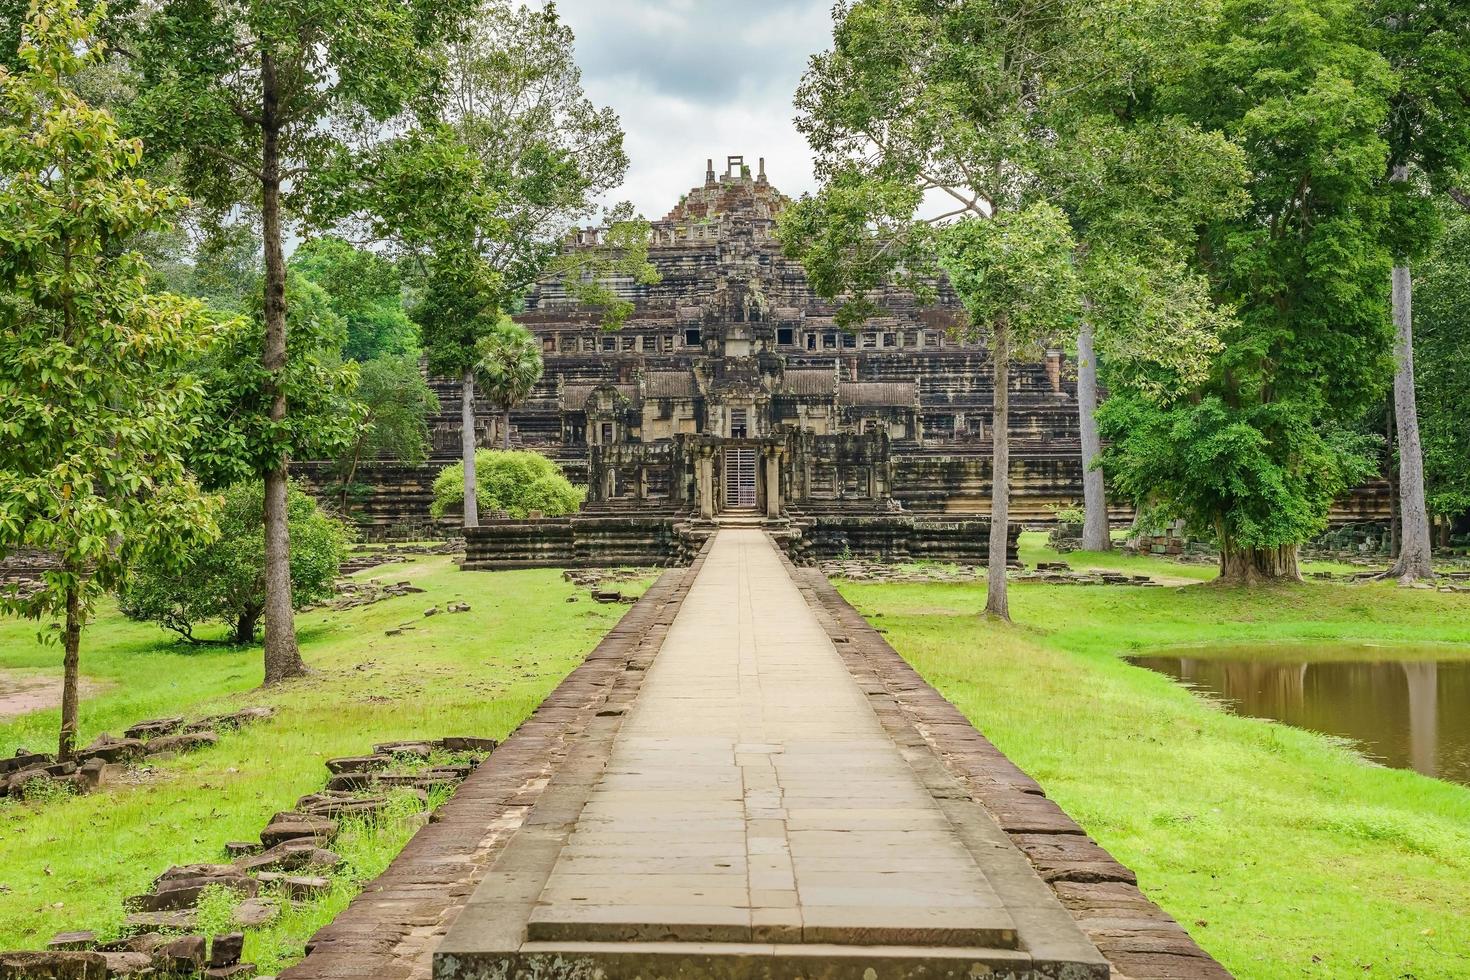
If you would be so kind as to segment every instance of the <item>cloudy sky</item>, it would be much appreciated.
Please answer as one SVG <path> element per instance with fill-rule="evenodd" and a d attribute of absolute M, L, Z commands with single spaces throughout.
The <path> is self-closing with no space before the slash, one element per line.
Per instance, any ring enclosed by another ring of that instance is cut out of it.
<path fill-rule="evenodd" d="M 647 218 L 661 218 L 687 189 L 703 182 L 705 159 L 713 157 L 720 173 L 729 154 L 743 154 L 753 170 L 757 157 L 766 157 L 768 178 L 782 191 L 793 196 L 813 188 L 809 151 L 792 123 L 791 99 L 809 56 L 830 46 L 831 37 L 830 0 L 558 0 L 557 8 L 576 34 L 578 56 L 589 96 L 599 105 L 611 105 L 621 118 L 631 164 L 625 186 L 612 197 L 631 201 Z"/>

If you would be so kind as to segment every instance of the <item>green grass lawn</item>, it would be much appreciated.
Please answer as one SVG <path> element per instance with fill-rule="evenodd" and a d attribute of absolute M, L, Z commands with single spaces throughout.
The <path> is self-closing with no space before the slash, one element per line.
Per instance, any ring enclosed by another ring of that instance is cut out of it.
<path fill-rule="evenodd" d="M 1183 923 L 1199 942 L 1241 978 L 1380 976 L 1433 979 L 1470 976 L 1470 788 L 1372 765 L 1336 740 L 1279 724 L 1234 716 L 1164 677 L 1120 659 L 1126 655 L 1186 644 L 1345 640 L 1460 644 L 1470 658 L 1470 595 L 1402 589 L 1386 583 L 1351 585 L 1318 583 L 1254 591 L 1205 586 L 1171 588 L 1085 587 L 1022 583 L 1011 586 L 1012 627 L 983 622 L 984 584 L 845 584 L 840 589 L 923 674 L 1115 856 L 1136 871 L 1144 890 Z M 1072 553 L 1071 564 L 1186 575 L 1192 568 L 1156 559 Z M 1050 559 L 1036 535 L 1025 535 L 1023 557 Z"/>
<path fill-rule="evenodd" d="M 135 785 L 108 786 L 94 795 L 30 804 L 0 801 L 0 949 L 37 948 L 63 928 L 89 928 L 118 920 L 122 898 L 137 893 L 171 864 L 218 860 L 225 841 L 254 839 L 271 815 L 325 784 L 324 759 L 367 752 L 376 741 L 459 734 L 501 738 L 523 720 L 626 610 L 625 606 L 596 604 L 553 569 L 464 574 L 442 555 L 362 572 L 358 577 L 413 582 L 427 591 L 351 610 L 302 612 L 297 619 L 304 656 L 315 675 L 262 692 L 260 650 L 183 646 L 157 628 L 127 622 L 108 604 L 83 639 L 81 670 L 95 692 L 81 703 L 82 743 L 149 717 L 174 714 L 196 715 L 260 703 L 276 707 L 275 719 L 220 739 L 219 745 L 163 762 Z M 329 899 L 306 907 L 250 940 L 246 956 L 273 970 L 298 954 L 305 939 L 351 899 L 350 881 Z M 58 672 L 59 648 L 37 644 L 35 623 L 0 620 L 0 669 Z M 338 843 L 359 882 L 381 870 L 412 833 L 411 823 L 378 834 L 352 835 Z M 49 709 L 0 722 L 0 753 L 8 755 L 18 746 L 54 751 L 58 713 Z M 424 609 L 457 600 L 470 603 L 471 612 L 423 617 Z M 403 623 L 417 627 L 392 638 L 384 632 Z"/>

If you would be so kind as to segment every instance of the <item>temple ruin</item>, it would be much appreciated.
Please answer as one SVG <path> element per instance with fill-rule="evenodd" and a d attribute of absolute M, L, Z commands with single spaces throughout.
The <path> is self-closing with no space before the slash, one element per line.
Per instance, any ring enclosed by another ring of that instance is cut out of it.
<path fill-rule="evenodd" d="M 534 521 L 489 520 L 469 534 L 469 568 L 662 561 L 692 555 L 715 520 L 762 522 L 801 559 L 851 553 L 984 561 L 990 487 L 993 369 L 984 343 L 961 334 L 962 306 L 946 284 L 928 306 L 903 289 L 888 289 L 877 299 L 881 313 L 852 332 L 835 324 L 835 305 L 815 295 L 799 262 L 785 257 L 775 236 L 777 217 L 788 201 L 767 178 L 764 158 L 752 170 L 740 156 L 729 156 L 721 173 L 708 161 L 703 180 L 652 226 L 650 260 L 662 278 L 655 284 L 613 283 L 635 309 L 620 330 L 604 330 L 600 311 L 581 304 L 557 281 L 538 287 L 517 319 L 541 341 L 546 373 L 531 397 L 511 414 L 511 442 L 554 458 L 589 494 L 581 515 Z M 1073 364 L 1057 349 L 1038 362 L 1014 365 L 1011 383 L 1012 525 L 1049 522 L 1055 510 L 1081 501 L 1082 474 Z M 441 410 L 432 425 L 435 459 L 424 470 L 381 465 L 372 473 L 379 489 L 360 511 L 379 530 L 426 520 L 432 474 L 460 454 L 460 408 L 457 384 L 439 383 Z M 484 405 L 477 426 L 480 445 L 500 445 L 502 421 L 493 406 Z M 570 249 L 598 247 L 602 230 L 586 227 L 569 235 Z"/>

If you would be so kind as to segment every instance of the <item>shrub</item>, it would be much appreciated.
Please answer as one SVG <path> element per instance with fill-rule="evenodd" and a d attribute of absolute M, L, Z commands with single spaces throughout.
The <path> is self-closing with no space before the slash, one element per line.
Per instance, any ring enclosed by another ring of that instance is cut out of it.
<path fill-rule="evenodd" d="M 482 512 L 504 511 L 514 518 L 523 519 L 535 510 L 547 516 L 558 516 L 576 512 L 585 497 L 585 488 L 572 485 L 557 464 L 541 454 L 530 451 L 480 450 L 476 453 L 476 498 Z M 436 519 L 464 504 L 464 475 L 463 462 L 442 469 L 433 486 L 434 499 L 431 512 Z"/>
<path fill-rule="evenodd" d="M 227 488 L 217 515 L 220 536 L 183 556 L 182 569 L 154 561 L 136 568 L 119 597 L 123 613 L 134 620 L 155 622 L 195 643 L 194 629 L 210 620 L 228 625 L 233 643 L 251 644 L 265 606 L 263 484 L 251 481 Z M 297 608 L 330 597 L 350 540 L 344 525 L 323 512 L 312 498 L 293 485 L 288 492 L 287 512 L 291 544 L 290 555 L 293 603 Z"/>

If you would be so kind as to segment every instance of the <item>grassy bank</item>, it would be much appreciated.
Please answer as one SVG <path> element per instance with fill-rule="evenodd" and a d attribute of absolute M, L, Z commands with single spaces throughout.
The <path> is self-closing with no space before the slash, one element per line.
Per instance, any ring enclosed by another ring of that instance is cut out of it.
<path fill-rule="evenodd" d="M 1458 644 L 1470 658 L 1470 595 L 1399 589 L 1390 584 L 1315 584 L 1257 592 L 1208 586 L 1148 589 L 1017 584 L 1012 591 L 1013 628 L 981 621 L 982 584 L 847 584 L 841 590 L 926 677 L 1120 860 L 1137 871 L 1143 889 L 1184 924 L 1201 944 L 1241 978 L 1380 976 L 1430 979 L 1470 974 L 1470 789 L 1371 764 L 1335 740 L 1278 724 L 1234 716 L 1159 675 L 1123 661 L 1126 655 L 1183 644 L 1309 640 L 1403 641 Z M 1072 554 L 1071 563 L 1179 573 L 1181 568 L 1160 560 Z M 1048 557 L 1028 534 L 1027 558 Z"/>
<path fill-rule="evenodd" d="M 443 556 L 362 572 L 359 577 L 411 582 L 427 591 L 348 610 L 303 612 L 298 621 L 304 658 L 315 671 L 312 677 L 262 692 L 260 650 L 184 646 L 154 627 L 129 623 L 108 606 L 83 640 L 82 669 L 96 691 L 81 704 L 82 742 L 149 717 L 173 714 L 199 715 L 254 704 L 270 704 L 278 713 L 271 721 L 222 737 L 217 746 L 152 765 L 134 784 L 110 786 L 93 795 L 31 805 L 0 801 L 0 949 L 36 948 L 62 928 L 86 928 L 117 919 L 121 898 L 143 891 L 150 879 L 172 864 L 217 859 L 226 841 L 253 839 L 272 814 L 324 785 L 324 758 L 368 752 L 375 741 L 459 734 L 500 737 L 514 728 L 583 657 L 627 607 L 598 605 L 552 570 L 461 573 Z M 0 669 L 55 672 L 60 651 L 37 643 L 35 624 L 0 620 Z M 267 936 L 266 962 L 285 958 L 351 897 L 350 881 L 331 898 L 288 917 Z M 58 712 L 49 709 L 0 722 L 0 752 L 54 749 Z M 406 824 L 347 843 L 353 879 L 372 877 L 404 843 L 412 828 Z M 424 610 L 459 600 L 470 604 L 471 612 L 423 617 Z M 384 632 L 405 623 L 416 628 L 391 637 Z"/>

